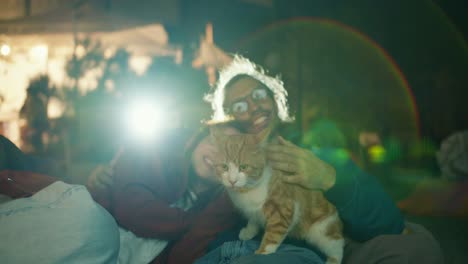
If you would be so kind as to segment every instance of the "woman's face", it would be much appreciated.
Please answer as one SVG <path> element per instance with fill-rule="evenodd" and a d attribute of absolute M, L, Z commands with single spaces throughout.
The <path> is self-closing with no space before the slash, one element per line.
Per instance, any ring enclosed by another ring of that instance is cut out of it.
<path fill-rule="evenodd" d="M 207 180 L 211 180 L 215 181 L 216 178 L 215 173 L 213 166 L 213 161 L 218 154 L 218 150 L 212 140 L 212 137 L 209 135 L 202 140 L 200 142 L 194 150 L 192 154 L 192 159 L 191 157 L 192 164 L 197 175 L 202 178 Z M 227 127 L 222 130 L 226 135 L 230 135 L 239 134 L 238 130 L 231 127 Z"/>
<path fill-rule="evenodd" d="M 194 168 L 195 172 L 199 177 L 209 180 L 214 180 L 215 178 L 214 169 L 212 165 L 214 158 L 217 153 L 217 150 L 211 139 L 209 135 L 202 140 L 200 142 L 194 150 L 192 154 L 192 164 Z"/>

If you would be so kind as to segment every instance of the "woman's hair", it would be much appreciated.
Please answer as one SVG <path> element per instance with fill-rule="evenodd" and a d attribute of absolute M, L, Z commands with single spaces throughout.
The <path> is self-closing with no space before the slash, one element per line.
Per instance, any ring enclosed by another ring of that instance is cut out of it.
<path fill-rule="evenodd" d="M 184 160 L 187 165 L 190 165 L 191 161 L 191 157 L 195 149 L 198 145 L 205 137 L 209 135 L 209 131 L 206 126 L 205 128 L 204 126 L 194 133 L 186 143 L 184 149 Z"/>

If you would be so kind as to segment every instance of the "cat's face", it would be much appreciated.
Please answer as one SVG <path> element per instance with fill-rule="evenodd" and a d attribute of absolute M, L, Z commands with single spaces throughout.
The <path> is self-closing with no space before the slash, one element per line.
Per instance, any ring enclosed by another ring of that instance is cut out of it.
<path fill-rule="evenodd" d="M 264 168 L 266 164 L 266 158 L 264 150 L 261 146 L 262 139 L 257 135 L 242 134 L 242 135 L 219 136 L 214 140 L 218 150 L 218 154 L 214 161 L 215 174 L 218 179 L 225 187 L 238 191 L 248 190 L 255 187 L 261 179 Z"/>
<path fill-rule="evenodd" d="M 197 175 L 201 178 L 209 180 L 217 180 L 215 173 L 213 164 L 215 159 L 219 156 L 219 152 L 217 147 L 214 143 L 213 136 L 208 136 L 201 140 L 195 148 L 192 154 L 191 160 L 194 169 Z M 222 132 L 220 128 L 219 130 L 225 135 L 230 135 L 239 134 L 238 131 L 231 127 L 223 127 Z"/>

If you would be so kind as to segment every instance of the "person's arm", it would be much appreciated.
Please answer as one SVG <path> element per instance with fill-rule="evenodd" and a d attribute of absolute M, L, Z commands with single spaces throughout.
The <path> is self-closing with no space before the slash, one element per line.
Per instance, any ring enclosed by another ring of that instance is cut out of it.
<path fill-rule="evenodd" d="M 148 151 L 127 150 L 115 167 L 113 175 L 114 179 L 112 189 L 112 206 L 111 211 L 119 225 L 142 237 L 172 240 L 180 238 L 186 231 L 190 225 L 196 212 L 192 210 L 185 211 L 172 205 L 179 199 L 185 189 L 187 176 L 184 169 L 183 161 L 174 156 L 170 152 L 160 153 Z M 179 147 L 174 143 L 171 150 L 178 153 Z M 174 164 L 180 165 L 172 170 Z M 164 146 L 159 146 L 164 150 Z"/>
<path fill-rule="evenodd" d="M 88 176 L 86 180 L 86 186 L 91 195 L 92 195 L 93 199 L 108 211 L 112 213 L 113 200 L 112 193 L 113 195 L 114 179 L 114 171 L 111 165 L 100 164 L 95 167 Z"/>
<path fill-rule="evenodd" d="M 133 232 L 137 235 L 143 237 L 155 238 L 169 240 L 173 240 L 182 236 L 188 228 L 193 218 L 193 213 L 187 212 L 175 207 L 171 207 L 167 202 L 157 197 L 154 192 L 145 185 L 137 184 L 129 184 L 114 191 L 114 199 L 113 214 L 119 225 Z"/>
<path fill-rule="evenodd" d="M 27 171 L 17 170 L 0 170 L 0 193 L 14 199 L 26 197 L 33 195 L 48 186 L 57 181 L 56 178 L 45 175 Z"/>
<path fill-rule="evenodd" d="M 357 241 L 365 241 L 379 235 L 388 234 L 402 234 L 404 227 L 404 220 L 402 215 L 396 205 L 384 190 L 375 177 L 368 174 L 363 171 L 347 156 L 342 151 L 330 149 L 331 150 L 322 150 L 317 153 L 319 158 L 332 165 L 336 171 L 336 180 L 334 185 L 324 193 L 326 197 L 331 203 L 335 205 L 344 224 L 345 232 L 353 239 Z M 336 154 L 339 151 L 341 155 Z"/>
<path fill-rule="evenodd" d="M 0 135 L 0 193 L 15 199 L 32 195 L 58 180 L 56 178 L 41 174 L 36 170 L 30 156 L 23 153 L 20 149 L 4 136 Z"/>

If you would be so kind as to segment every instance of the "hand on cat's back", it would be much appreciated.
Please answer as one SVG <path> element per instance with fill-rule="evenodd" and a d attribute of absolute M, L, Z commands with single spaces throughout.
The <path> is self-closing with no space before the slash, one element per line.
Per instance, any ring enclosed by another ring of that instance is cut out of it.
<path fill-rule="evenodd" d="M 278 137 L 278 143 L 272 143 L 267 146 L 267 155 L 269 163 L 273 169 L 282 171 L 284 175 L 284 182 L 292 184 L 296 184 L 309 189 L 317 189 L 325 191 L 329 189 L 334 185 L 336 177 L 336 172 L 334 168 L 317 157 L 311 152 L 301 148 L 286 140 L 281 137 Z"/>

